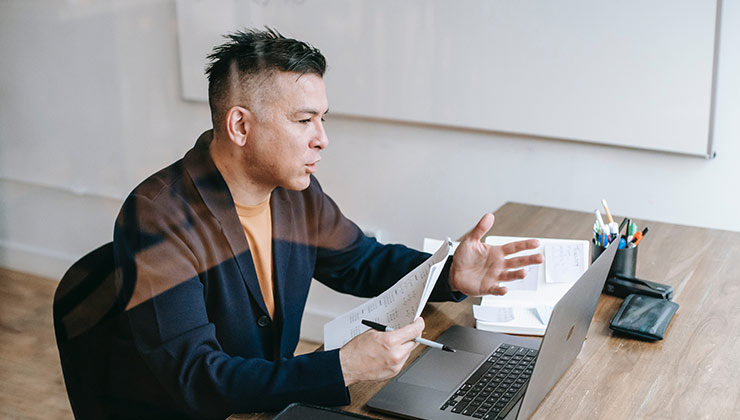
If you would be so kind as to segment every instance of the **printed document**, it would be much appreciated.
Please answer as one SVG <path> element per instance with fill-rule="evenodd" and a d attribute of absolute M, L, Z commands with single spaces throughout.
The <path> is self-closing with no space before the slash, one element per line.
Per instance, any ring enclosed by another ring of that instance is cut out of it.
<path fill-rule="evenodd" d="M 400 328 L 414 321 L 421 313 L 452 250 L 452 243 L 449 239 L 444 241 L 432 256 L 405 276 L 394 285 L 377 297 L 338 317 L 324 325 L 324 350 L 330 350 L 342 347 L 346 343 L 370 328 L 360 323 L 364 319 L 374 321 L 393 328 Z"/>

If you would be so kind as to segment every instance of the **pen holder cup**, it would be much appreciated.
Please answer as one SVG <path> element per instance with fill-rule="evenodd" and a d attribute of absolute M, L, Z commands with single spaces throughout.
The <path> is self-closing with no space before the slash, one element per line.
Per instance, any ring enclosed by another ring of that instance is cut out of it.
<path fill-rule="evenodd" d="M 636 269 L 637 253 L 638 247 L 634 247 L 630 248 L 629 247 L 622 249 L 618 249 L 609 272 L 607 278 L 614 278 L 615 274 L 619 274 L 628 277 L 635 277 Z M 592 243 L 592 262 L 596 260 L 600 254 L 604 252 L 606 248 Z"/>

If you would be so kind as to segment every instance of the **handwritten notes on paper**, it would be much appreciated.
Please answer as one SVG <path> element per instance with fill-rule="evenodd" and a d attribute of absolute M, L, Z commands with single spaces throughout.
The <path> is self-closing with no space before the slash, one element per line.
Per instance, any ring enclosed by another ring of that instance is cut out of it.
<path fill-rule="evenodd" d="M 477 328 L 497 332 L 538 335 L 544 334 L 552 309 L 559 300 L 584 272 L 588 267 L 588 241 L 582 240 L 539 238 L 541 246 L 536 252 L 542 252 L 545 260 L 544 265 L 528 267 L 527 276 L 518 286 L 511 282 L 503 283 L 510 291 L 502 296 L 485 295 L 481 302 L 481 307 L 490 307 L 495 309 L 474 310 Z M 517 237 L 489 236 L 484 243 L 491 245 L 500 245 L 529 238 Z M 514 318 L 492 316 L 510 313 L 500 308 L 510 308 Z"/>
<path fill-rule="evenodd" d="M 360 322 L 367 319 L 395 328 L 400 328 L 414 321 L 421 313 L 429 297 L 451 251 L 452 243 L 447 239 L 432 256 L 401 279 L 393 286 L 378 296 L 325 324 L 324 329 L 324 349 L 329 350 L 339 348 L 356 336 L 369 329 Z"/>
<path fill-rule="evenodd" d="M 544 250 L 546 277 L 545 278 L 548 283 L 574 283 L 586 269 L 588 262 L 588 243 L 584 241 L 552 241 L 544 246 Z"/>
<path fill-rule="evenodd" d="M 541 238 L 540 240 L 541 246 L 534 250 L 525 251 L 511 255 L 509 258 L 540 253 L 544 254 L 544 277 L 540 273 L 540 265 L 525 267 L 526 274 L 524 279 L 505 283 L 505 286 L 510 290 L 526 290 L 533 291 L 543 284 L 542 279 L 544 279 L 544 283 L 574 283 L 588 267 L 588 241 L 578 240 Z M 485 243 L 491 245 L 503 245 L 510 242 L 526 239 L 522 237 L 490 236 L 486 238 Z"/>

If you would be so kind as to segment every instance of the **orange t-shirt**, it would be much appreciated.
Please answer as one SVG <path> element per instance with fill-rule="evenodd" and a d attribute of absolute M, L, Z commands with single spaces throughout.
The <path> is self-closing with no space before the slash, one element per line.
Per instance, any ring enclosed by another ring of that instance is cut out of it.
<path fill-rule="evenodd" d="M 272 240 L 271 213 L 268 199 L 263 202 L 255 206 L 243 205 L 235 202 L 236 210 L 242 226 L 248 241 L 262 295 L 270 316 L 272 319 L 274 312 L 274 302 L 272 268 Z"/>

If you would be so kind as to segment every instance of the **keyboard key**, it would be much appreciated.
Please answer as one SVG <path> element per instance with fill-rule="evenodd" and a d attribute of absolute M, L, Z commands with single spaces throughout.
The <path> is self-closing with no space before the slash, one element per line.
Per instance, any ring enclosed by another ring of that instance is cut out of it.
<path fill-rule="evenodd" d="M 487 420 L 490 419 L 495 419 L 497 418 L 500 411 L 501 410 L 492 410 L 490 411 L 482 418 Z"/>
<path fill-rule="evenodd" d="M 468 406 L 459 414 L 461 414 L 469 416 L 473 416 L 471 415 L 476 411 L 478 407 L 474 407 Z"/>
<path fill-rule="evenodd" d="M 505 417 L 509 412 L 516 404 L 523 394 L 524 392 L 524 388 L 520 388 L 515 394 L 509 401 L 505 407 L 501 410 L 500 417 Z"/>
<path fill-rule="evenodd" d="M 468 403 L 469 402 L 463 401 L 462 401 L 459 403 L 454 407 L 453 406 L 452 412 L 456 413 L 460 413 L 467 407 Z"/>
<path fill-rule="evenodd" d="M 484 362 L 478 369 L 466 382 L 466 384 L 470 384 L 471 385 L 477 383 L 481 376 L 486 373 L 491 366 L 492 366 L 492 362 Z"/>

